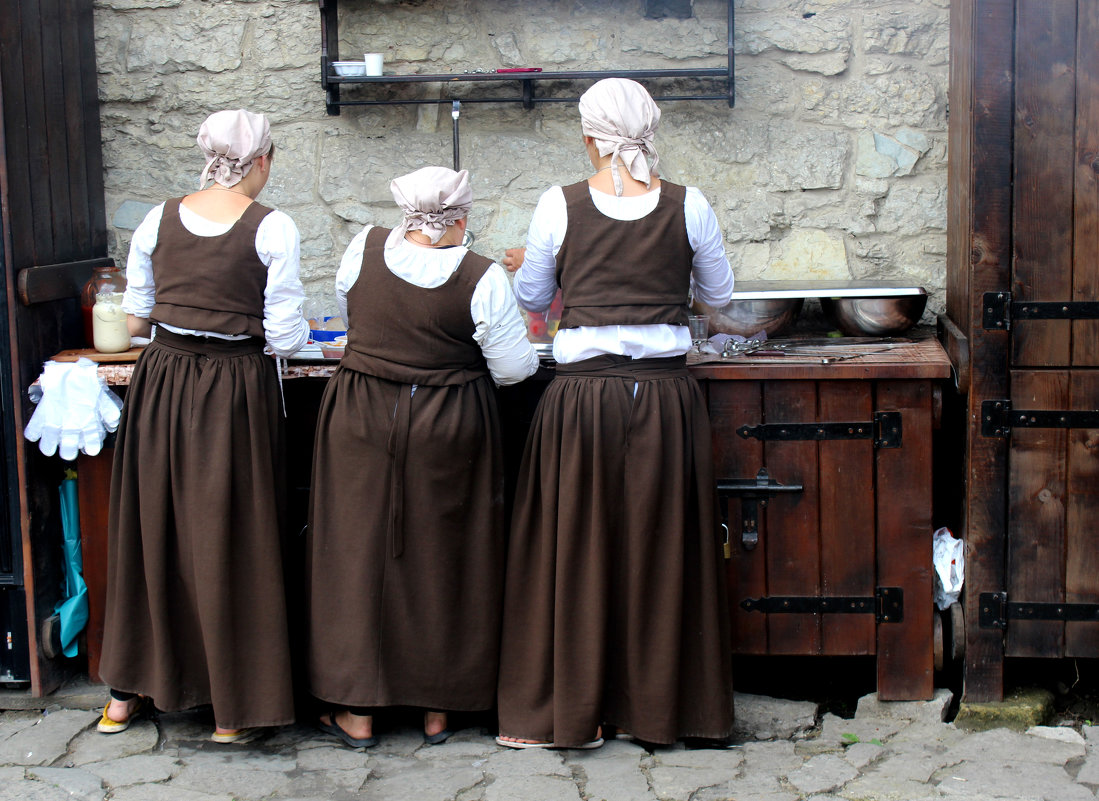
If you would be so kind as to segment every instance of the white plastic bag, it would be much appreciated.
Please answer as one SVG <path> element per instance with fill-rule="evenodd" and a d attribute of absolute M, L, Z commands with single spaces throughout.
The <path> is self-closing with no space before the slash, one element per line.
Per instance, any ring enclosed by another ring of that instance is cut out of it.
<path fill-rule="evenodd" d="M 964 580 L 965 566 L 964 544 L 962 540 L 956 539 L 948 529 L 943 527 L 933 533 L 933 559 L 935 578 L 934 585 L 934 600 L 938 610 L 945 610 L 952 604 L 958 601 Z"/>

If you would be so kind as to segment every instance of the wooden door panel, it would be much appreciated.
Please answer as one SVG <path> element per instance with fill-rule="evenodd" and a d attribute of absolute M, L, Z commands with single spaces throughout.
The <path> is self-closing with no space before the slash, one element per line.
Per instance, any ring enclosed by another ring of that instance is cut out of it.
<path fill-rule="evenodd" d="M 1009 601 L 1028 602 L 1060 602 L 1064 600 L 1065 487 L 1066 483 L 1065 464 L 1068 429 L 1014 427 L 1011 431 L 1008 486 L 1007 573 L 1005 582 Z M 1061 410 L 1069 408 L 1069 371 L 1016 371 L 1011 372 L 1012 409 Z M 1010 620 L 1005 639 L 1005 655 L 1029 657 L 1057 657 L 1063 654 L 1064 623 L 1055 621 Z"/>
<path fill-rule="evenodd" d="M 763 533 L 767 540 L 767 595 L 772 596 L 821 596 L 820 568 L 818 460 L 816 441 L 767 441 L 764 447 L 764 458 L 772 478 L 784 484 L 802 484 L 802 493 L 779 496 L 770 501 L 763 516 L 766 522 Z M 763 390 L 764 422 L 769 424 L 812 422 L 817 421 L 817 402 L 816 383 L 812 381 L 767 381 Z M 773 613 L 767 615 L 769 654 L 819 654 L 821 646 L 820 615 L 799 613 Z"/>
<path fill-rule="evenodd" d="M 1073 196 L 1068 190 L 1073 181 L 1074 117 L 1064 112 L 1075 105 L 1076 4 L 1062 1 L 1018 3 L 1018 29 L 1025 34 L 1016 39 L 1014 234 L 1012 290 L 1014 301 L 1066 301 L 1072 296 L 1073 238 L 1072 234 Z M 1068 365 L 1072 322 L 1034 320 L 1015 323 L 1012 329 L 1013 364 L 1029 366 Z"/>
<path fill-rule="evenodd" d="M 1078 5 L 1078 37 L 1076 71 L 1076 120 L 1074 204 L 1073 228 L 1074 242 L 1073 299 L 1079 301 L 1099 301 L 1099 46 L 1099 5 L 1092 0 L 1082 0 Z M 1074 321 L 1072 329 L 1072 365 L 1077 366 L 1099 366 L 1099 321 Z"/>
<path fill-rule="evenodd" d="M 822 595 L 873 597 L 876 584 L 875 546 L 874 448 L 871 440 L 826 440 L 819 443 L 821 572 Z M 819 420 L 823 422 L 861 422 L 871 420 L 874 411 L 871 382 L 822 381 L 818 385 Z M 822 653 L 834 655 L 874 654 L 876 650 L 875 616 L 867 614 L 830 614 L 822 616 Z"/>
<path fill-rule="evenodd" d="M 930 699 L 934 692 L 933 674 L 932 529 L 931 489 L 932 461 L 932 391 L 930 382 L 879 381 L 875 390 L 875 404 L 878 411 L 899 411 L 902 418 L 903 444 L 901 448 L 879 449 L 876 456 L 877 514 L 877 582 L 880 587 L 900 587 L 904 595 L 903 622 L 885 620 L 877 625 L 877 693 L 882 700 Z"/>
<path fill-rule="evenodd" d="M 757 381 L 708 381 L 708 400 L 711 422 L 716 479 L 754 477 L 763 465 L 763 448 L 760 440 L 740 438 L 735 431 L 741 424 L 755 425 L 762 421 L 762 384 Z M 768 649 L 766 616 L 757 612 L 749 612 L 740 607 L 740 601 L 748 597 L 757 598 L 766 594 L 766 557 L 768 538 L 762 532 L 757 548 L 746 550 L 741 543 L 741 503 L 731 498 L 728 502 L 730 549 L 731 558 L 727 562 L 728 595 L 734 653 L 751 654 L 766 654 Z"/>
<path fill-rule="evenodd" d="M 1065 602 L 1070 603 L 1099 603 L 1099 482 L 1099 429 L 1071 429 L 1068 435 L 1065 544 Z M 1099 658 L 1099 622 L 1070 622 L 1065 625 L 1065 656 Z M 1070 392 L 1071 408 L 1081 410 L 1099 409 L 1099 370 L 1073 370 L 1070 377 Z"/>

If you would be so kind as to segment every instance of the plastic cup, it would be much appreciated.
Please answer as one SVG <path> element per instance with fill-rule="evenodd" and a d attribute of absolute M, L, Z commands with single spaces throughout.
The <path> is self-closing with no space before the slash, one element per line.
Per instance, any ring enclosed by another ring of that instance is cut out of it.
<path fill-rule="evenodd" d="M 365 67 L 367 76 L 381 76 L 383 73 L 383 53 L 366 53 L 364 56 Z"/>

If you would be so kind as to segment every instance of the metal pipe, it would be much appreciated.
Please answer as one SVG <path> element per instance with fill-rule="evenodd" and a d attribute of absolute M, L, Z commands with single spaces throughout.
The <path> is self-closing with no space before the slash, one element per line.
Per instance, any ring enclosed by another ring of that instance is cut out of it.
<path fill-rule="evenodd" d="M 459 122 L 461 102 L 458 100 L 452 100 L 453 135 L 453 168 L 456 172 L 460 170 L 459 139 Z"/>

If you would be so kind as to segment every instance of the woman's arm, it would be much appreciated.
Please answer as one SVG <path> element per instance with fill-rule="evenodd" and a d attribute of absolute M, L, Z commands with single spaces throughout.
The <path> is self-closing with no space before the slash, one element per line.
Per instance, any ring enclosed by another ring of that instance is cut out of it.
<path fill-rule="evenodd" d="M 304 290 L 300 280 L 300 238 L 296 226 L 287 214 L 274 210 L 264 218 L 257 230 L 256 244 L 257 254 L 268 267 L 263 323 L 267 342 L 276 355 L 287 357 L 298 351 L 309 339 L 308 324 L 303 315 Z"/>

